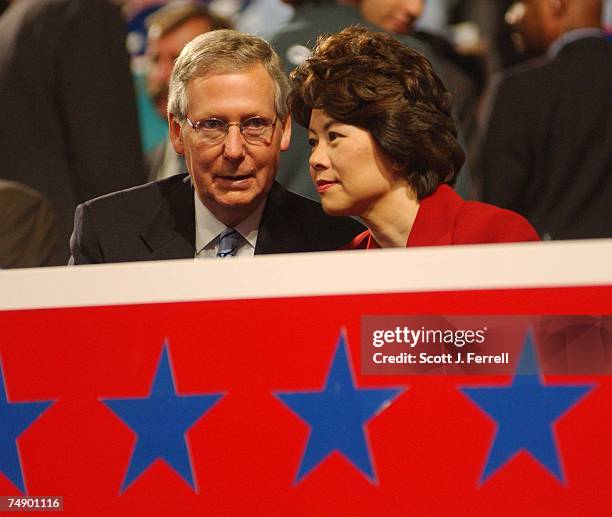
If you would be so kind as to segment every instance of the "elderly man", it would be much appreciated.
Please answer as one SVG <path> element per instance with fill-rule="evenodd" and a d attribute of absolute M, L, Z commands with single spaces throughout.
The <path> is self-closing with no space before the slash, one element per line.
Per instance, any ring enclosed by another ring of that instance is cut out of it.
<path fill-rule="evenodd" d="M 184 46 L 196 36 L 212 30 L 231 28 L 229 22 L 209 12 L 205 6 L 196 3 L 170 2 L 149 16 L 146 21 L 147 31 L 147 90 L 159 115 L 165 119 L 167 115 L 168 87 L 174 63 Z M 148 180 L 156 180 L 186 171 L 183 160 L 175 153 L 168 138 L 166 138 L 146 155 Z"/>
<path fill-rule="evenodd" d="M 218 30 L 199 36 L 184 48 L 174 67 L 170 84 L 168 116 L 171 141 L 177 153 L 184 156 L 189 174 L 176 176 L 86 202 L 77 208 L 71 247 L 73 264 L 146 260 L 240 256 L 269 253 L 320 251 L 338 249 L 359 232 L 361 226 L 352 219 L 326 217 L 319 204 L 287 191 L 274 181 L 280 153 L 289 147 L 291 127 L 286 105 L 288 84 L 279 59 L 268 43 L 259 38 L 229 30 Z"/>
<path fill-rule="evenodd" d="M 612 83 L 612 43 L 607 41 L 601 27 L 601 0 L 523 0 L 518 10 L 519 18 L 515 20 L 525 49 L 535 54 L 546 52 L 543 57 L 510 70 L 500 78 L 489 99 L 490 110 L 479 155 L 479 173 L 483 200 L 518 212 L 525 216 L 544 239 L 565 239 L 611 237 L 612 169 L 612 104 L 609 99 Z"/>

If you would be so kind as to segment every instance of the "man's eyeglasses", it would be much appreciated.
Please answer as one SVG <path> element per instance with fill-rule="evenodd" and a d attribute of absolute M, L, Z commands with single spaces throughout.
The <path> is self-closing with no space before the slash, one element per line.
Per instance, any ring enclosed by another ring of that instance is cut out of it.
<path fill-rule="evenodd" d="M 216 144 L 222 142 L 226 137 L 231 126 L 237 126 L 246 142 L 253 145 L 269 145 L 278 119 L 278 115 L 272 121 L 263 117 L 255 116 L 240 122 L 227 123 L 222 120 L 214 118 L 205 119 L 193 122 L 188 118 L 186 119 L 189 124 L 196 132 L 201 141 L 207 144 Z"/>

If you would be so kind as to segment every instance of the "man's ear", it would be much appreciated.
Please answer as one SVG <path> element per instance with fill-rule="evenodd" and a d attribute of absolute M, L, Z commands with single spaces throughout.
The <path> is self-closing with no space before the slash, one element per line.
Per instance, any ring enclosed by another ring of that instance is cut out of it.
<path fill-rule="evenodd" d="M 292 123 L 291 115 L 287 115 L 287 116 L 283 124 L 280 148 L 281 151 L 286 151 L 289 147 L 291 139 L 291 121 Z"/>
<path fill-rule="evenodd" d="M 169 134 L 170 140 L 174 149 L 176 153 L 180 155 L 184 155 L 184 148 L 182 130 L 182 126 L 178 122 L 173 114 L 169 112 L 168 116 Z"/>

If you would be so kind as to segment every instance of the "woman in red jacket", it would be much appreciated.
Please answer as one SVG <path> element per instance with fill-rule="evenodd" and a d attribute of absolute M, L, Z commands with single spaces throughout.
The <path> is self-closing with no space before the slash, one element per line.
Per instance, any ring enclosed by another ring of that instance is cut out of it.
<path fill-rule="evenodd" d="M 369 229 L 355 238 L 348 248 L 369 248 L 526 241 L 540 240 L 536 232 L 521 215 L 486 204 L 464 201 L 451 189 L 465 158 L 456 138 L 456 129 L 451 113 L 451 97 L 425 57 L 387 35 L 362 28 L 350 27 L 336 34 L 321 38 L 312 56 L 291 74 L 293 90 L 289 102 L 294 118 L 308 129 L 311 147 L 310 173 L 320 195 L 324 210 L 330 215 L 348 215 L 361 217 Z"/>

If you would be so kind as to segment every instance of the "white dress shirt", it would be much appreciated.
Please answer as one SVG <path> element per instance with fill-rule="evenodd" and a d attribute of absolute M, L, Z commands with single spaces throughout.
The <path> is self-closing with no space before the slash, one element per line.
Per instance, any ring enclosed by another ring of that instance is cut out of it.
<path fill-rule="evenodd" d="M 203 204 L 194 189 L 195 221 L 195 247 L 196 251 L 195 256 L 196 259 L 207 258 L 216 258 L 219 245 L 219 235 L 228 227 L 217 219 L 207 207 Z M 233 228 L 242 236 L 235 256 L 246 257 L 253 257 L 257 240 L 259 227 L 265 205 L 265 199 L 247 218 Z"/>

